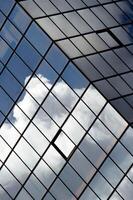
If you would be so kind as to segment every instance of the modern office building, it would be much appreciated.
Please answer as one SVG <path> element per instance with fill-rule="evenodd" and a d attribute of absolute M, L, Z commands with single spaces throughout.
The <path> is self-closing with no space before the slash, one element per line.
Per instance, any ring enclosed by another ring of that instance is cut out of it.
<path fill-rule="evenodd" d="M 133 194 L 133 4 L 132 0 L 16 0 L 0 0 L 0 127 L 0 200 L 105 200 L 132 200 Z"/>

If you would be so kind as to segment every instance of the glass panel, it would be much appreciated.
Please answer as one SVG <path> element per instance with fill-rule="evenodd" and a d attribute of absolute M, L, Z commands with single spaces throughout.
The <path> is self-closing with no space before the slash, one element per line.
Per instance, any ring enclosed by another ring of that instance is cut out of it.
<path fill-rule="evenodd" d="M 113 187 L 116 187 L 117 185 L 124 175 L 121 171 L 114 163 L 110 158 L 107 158 L 106 160 L 100 169 L 100 171 L 106 179 L 110 182 Z"/>
<path fill-rule="evenodd" d="M 63 15 L 55 15 L 57 16 L 52 16 L 51 18 L 54 23 L 58 26 L 65 35 L 69 37 L 72 36 L 77 35 L 78 34 L 78 30 L 77 32 L 76 30 L 69 22 Z"/>
<path fill-rule="evenodd" d="M 33 200 L 31 196 L 27 193 L 25 189 L 22 189 L 16 198 L 16 200 L 22 200 L 23 198 L 27 200 Z"/>
<path fill-rule="evenodd" d="M 125 65 L 118 57 L 113 51 L 108 51 L 100 54 L 105 58 L 105 59 L 108 63 L 109 61 L 109 63 L 113 68 L 116 72 L 121 73 L 125 72 L 129 70 Z"/>
<path fill-rule="evenodd" d="M 42 106 L 44 109 L 52 118 L 60 127 L 66 118 L 68 114 L 67 110 L 63 107 L 61 103 L 50 93 L 44 102 Z"/>
<path fill-rule="evenodd" d="M 113 190 L 113 189 L 103 177 L 98 173 L 97 173 L 93 179 L 90 184 L 90 186 L 96 193 L 101 199 L 108 199 L 109 196 Z"/>
<path fill-rule="evenodd" d="M 77 36 L 79 37 L 75 37 L 70 40 L 73 42 L 73 43 L 83 54 L 84 55 L 90 54 L 95 52 L 95 50 L 87 40 L 86 42 L 86 38 L 85 40 L 82 36 Z"/>
<path fill-rule="evenodd" d="M 18 157 L 13 151 L 12 153 L 8 159 L 5 164 L 8 168 L 21 183 L 23 184 L 27 178 L 30 172 L 30 171 Z"/>
<path fill-rule="evenodd" d="M 54 183 L 50 190 L 50 191 L 54 196 L 56 200 L 67 199 L 71 199 L 76 200 L 76 199 L 72 194 L 66 187 L 58 178 Z"/>
<path fill-rule="evenodd" d="M 46 187 L 48 188 L 54 180 L 56 176 L 55 175 L 51 169 L 50 169 L 46 163 L 41 160 L 34 171 L 34 173 L 40 180 L 45 186 Z"/>
<path fill-rule="evenodd" d="M 48 0 L 43 1 L 41 0 L 35 0 L 35 1 L 41 8 L 42 9 L 44 10 L 47 15 L 56 14 L 54 13 L 59 13 L 58 9 Z"/>
<path fill-rule="evenodd" d="M 0 28 L 1 28 L 5 20 L 5 16 L 3 15 L 1 11 L 0 12 Z"/>
<path fill-rule="evenodd" d="M 44 111 L 44 110 L 40 108 L 38 112 L 34 118 L 33 121 L 35 124 L 39 129 L 46 137 L 47 138 L 51 141 L 57 132 L 59 128 L 53 121 Z"/>
<path fill-rule="evenodd" d="M 0 110 L 0 127 L 2 125 L 3 121 L 5 118 L 5 117 L 1 112 Z M 0 106 L 1 106 L 1 105 L 0 104 Z"/>
<path fill-rule="evenodd" d="M 22 84 L 24 85 L 29 78 L 30 78 L 31 72 L 31 71 L 24 63 L 16 54 L 13 54 L 10 60 L 7 65 L 7 67 L 13 74 L 21 83 Z"/>
<path fill-rule="evenodd" d="M 126 63 L 126 64 L 129 68 L 133 69 L 133 64 L 132 66 L 133 58 L 132 53 L 131 53 L 125 48 L 120 48 L 116 50 L 115 51 L 115 52 L 120 58 L 123 62 L 123 64 Z"/>
<path fill-rule="evenodd" d="M 90 1 L 86 0 L 83 0 L 83 1 L 87 6 L 91 6 L 99 4 L 97 1 L 98 0 L 88 0 Z"/>
<path fill-rule="evenodd" d="M 48 146 L 49 144 L 48 140 L 44 137 L 46 135 L 44 135 L 31 123 L 27 129 L 26 130 L 24 134 L 24 137 L 31 145 L 38 153 L 38 154 L 42 155 Z"/>
<path fill-rule="evenodd" d="M 66 67 L 66 68 L 62 75 L 63 78 L 78 95 L 81 95 L 86 88 L 88 86 L 89 82 L 77 68 L 71 63 Z"/>
<path fill-rule="evenodd" d="M 130 36 L 122 27 L 119 27 L 115 28 L 111 29 L 111 30 L 118 39 L 119 37 L 119 39 L 122 43 L 122 44 L 126 45 L 132 43 L 133 42 L 133 38 L 131 37 Z"/>
<path fill-rule="evenodd" d="M 105 159 L 106 155 L 104 152 L 96 143 L 89 135 L 86 135 L 86 136 L 81 143 L 79 147 L 80 149 L 83 153 L 96 168 L 98 168 L 103 161 Z"/>
<path fill-rule="evenodd" d="M 22 87 L 19 83 L 8 70 L 5 69 L 2 74 L 1 78 L 0 79 L 0 84 L 7 92 L 11 97 L 12 99 L 16 100 L 22 90 Z"/>
<path fill-rule="evenodd" d="M 127 171 L 130 166 L 131 166 L 133 162 L 133 158 L 127 150 L 119 143 L 115 146 L 115 147 L 110 155 L 110 156 L 121 169 L 125 172 Z"/>
<path fill-rule="evenodd" d="M 100 115 L 100 117 L 99 117 L 110 130 L 114 133 L 117 138 L 119 138 L 127 126 L 127 122 L 120 116 L 110 104 L 107 104 L 106 106 Z"/>
<path fill-rule="evenodd" d="M 35 99 L 40 105 L 44 99 L 47 95 L 48 91 L 49 92 L 47 88 L 45 86 L 37 77 L 33 76 L 32 78 L 26 87 L 26 89 Z M 48 82 L 44 79 L 46 78 L 41 77 L 39 74 L 38 76 L 40 79 L 40 76 L 42 80 L 43 79 L 45 82 L 46 83 Z M 35 103 L 34 105 L 31 106 L 34 107 Z M 36 92 L 37 91 L 39 92 Z"/>
<path fill-rule="evenodd" d="M 66 64 L 67 64 L 68 60 L 68 59 L 60 49 L 55 45 L 53 45 L 50 49 L 47 55 L 46 54 L 46 59 L 59 74 L 63 69 Z"/>
<path fill-rule="evenodd" d="M 133 73 L 131 72 L 132 73 L 127 73 L 122 75 L 122 79 L 123 77 L 125 81 L 129 84 L 132 89 L 133 89 Z"/>
<path fill-rule="evenodd" d="M 128 199 L 131 200 L 133 195 L 133 185 L 131 181 L 130 182 L 126 176 L 120 184 L 117 190 L 122 196 L 124 199 Z"/>
<path fill-rule="evenodd" d="M 0 62 L 0 75 L 4 69 L 5 66 Z"/>
<path fill-rule="evenodd" d="M 57 39 L 65 38 L 65 36 L 57 27 L 49 18 L 40 18 L 42 19 L 37 19 L 36 21 L 44 30 L 45 31 L 46 31 L 49 36 L 54 40 L 59 40 Z"/>
<path fill-rule="evenodd" d="M 89 135 L 91 135 L 98 143 L 108 154 L 109 152 L 112 148 L 116 142 L 117 141 L 116 139 L 109 131 L 101 122 L 100 120 L 96 120 L 96 121 L 93 125 L 89 131 Z"/>
<path fill-rule="evenodd" d="M 102 76 L 86 58 L 78 58 L 80 59 L 75 59 L 73 60 L 74 62 L 77 66 L 85 75 L 86 76 L 92 81 L 102 78 Z"/>
<path fill-rule="evenodd" d="M 99 90 L 107 99 L 111 99 L 116 98 L 120 96 L 120 94 L 118 94 L 118 93 L 110 84 L 107 80 L 100 80 L 102 81 L 98 81 L 93 84 L 99 89 Z"/>
<path fill-rule="evenodd" d="M 29 120 L 23 112 L 19 109 L 17 105 L 16 104 L 13 110 L 13 114 L 11 111 L 10 114 L 8 116 L 9 121 L 11 118 L 11 120 L 14 124 L 14 125 L 21 134 L 27 126 L 29 122 Z"/>
<path fill-rule="evenodd" d="M 41 57 L 37 52 L 30 44 L 26 39 L 23 39 L 18 47 L 16 51 L 19 55 L 29 67 L 33 70 L 37 67 L 37 65 L 39 62 L 41 58 Z"/>
<path fill-rule="evenodd" d="M 104 60 L 100 54 L 93 54 L 95 55 L 88 56 L 87 59 L 89 59 L 91 62 L 96 68 L 97 69 L 101 72 L 104 77 L 110 76 L 116 74 L 115 72 L 108 63 Z"/>
<path fill-rule="evenodd" d="M 59 100 L 70 112 L 71 110 L 74 106 L 76 103 L 78 99 L 78 97 L 65 82 L 61 79 L 59 79 L 59 80 L 55 85 L 52 91 L 52 92 Z"/>
<path fill-rule="evenodd" d="M 127 14 L 129 18 L 133 19 L 132 10 L 132 2 L 130 1 L 131 2 L 125 1 L 120 1 L 122 2 L 117 2 L 117 4 L 126 14 L 126 16 Z"/>
<path fill-rule="evenodd" d="M 8 145 L 9 143 L 9 146 L 13 148 L 18 139 L 19 139 L 20 135 L 16 129 L 6 120 L 5 121 L 0 130 L 0 134 L 6 142 Z"/>
<path fill-rule="evenodd" d="M 72 113 L 72 114 L 79 122 L 87 131 L 88 129 L 93 122 L 95 118 L 95 116 L 87 106 L 81 101 L 77 104 L 77 105 L 73 112 Z"/>
<path fill-rule="evenodd" d="M 1 35 L 7 42 L 12 48 L 15 48 L 16 46 L 20 40 L 21 39 L 21 35 L 19 31 L 14 27 L 16 26 L 14 26 L 7 20 L 3 27 L 1 31 Z"/>
<path fill-rule="evenodd" d="M 17 145 L 14 150 L 21 158 L 31 170 L 32 170 L 35 165 L 37 162 L 39 158 L 39 157 L 36 153 L 30 146 L 22 137 L 21 139 Z"/>
<path fill-rule="evenodd" d="M 85 181 L 85 182 L 89 182 L 92 177 L 94 174 L 96 170 L 93 166 L 85 157 L 79 150 L 76 150 L 72 157 L 71 158 L 69 162 L 78 173 Z"/>
<path fill-rule="evenodd" d="M 9 146 L 7 144 L 2 138 L 1 136 L 0 138 L 0 159 L 3 163 L 5 161 L 7 157 L 11 150 Z M 2 180 L 3 182 L 2 178 L 3 177 L 1 177 L 0 182 L 0 184 Z M 0 170 L 0 175 L 1 175 L 1 171 Z M 4 176 L 3 178 L 5 179 Z"/>
<path fill-rule="evenodd" d="M 0 44 L 1 48 L 0 59 L 3 63 L 3 64 L 7 64 L 6 63 L 11 55 L 12 54 L 12 50 L 11 49 L 4 40 L 0 37 Z"/>
<path fill-rule="evenodd" d="M 45 16 L 45 13 L 35 4 L 36 3 L 31 0 L 27 0 L 29 1 L 20 1 L 20 3 L 26 10 L 33 18 Z"/>
<path fill-rule="evenodd" d="M 93 191 L 92 191 L 88 186 L 82 195 L 80 199 L 81 200 L 87 200 L 87 197 L 89 199 L 98 200 L 99 200 L 99 199 Z"/>
<path fill-rule="evenodd" d="M 70 40 L 66 39 L 65 40 L 59 41 L 57 43 L 60 48 L 70 57 L 68 58 L 72 58 L 77 57 L 83 55 L 81 53 Z"/>
<path fill-rule="evenodd" d="M 122 12 L 122 11 L 117 5 L 113 3 L 114 4 L 104 5 L 104 8 L 108 10 L 113 17 L 120 23 L 126 23 L 130 22 L 130 19 L 126 16 L 124 12 Z"/>
<path fill-rule="evenodd" d="M 121 141 L 123 144 L 131 153 L 133 156 L 133 144 L 132 146 L 133 142 L 133 128 L 129 127 L 126 131 L 121 139 Z"/>
<path fill-rule="evenodd" d="M 3 167 L 0 172 L 0 178 L 1 176 L 0 183 L 0 184 L 4 186 L 8 193 L 11 195 L 11 196 L 13 200 L 15 196 L 20 189 L 21 187 L 20 183 L 16 180 L 12 174 L 5 168 L 7 167 Z"/>
<path fill-rule="evenodd" d="M 88 24 L 82 19 L 78 13 L 74 12 L 72 12 L 64 14 L 67 18 L 76 28 L 79 32 L 83 34 L 84 33 L 92 31 L 92 30 Z"/>
<path fill-rule="evenodd" d="M 43 60 L 39 67 L 36 71 L 36 74 L 44 84 L 46 84 L 49 89 L 50 89 L 55 82 L 58 77 L 58 75 L 50 65 L 44 60 Z"/>
<path fill-rule="evenodd" d="M 123 115 L 128 122 L 133 122 L 133 110 L 129 104 L 122 98 L 118 98 L 120 99 L 112 100 L 111 103 L 114 107 L 115 108 L 119 111 L 121 115 Z"/>
<path fill-rule="evenodd" d="M 84 136 L 85 132 L 84 130 L 72 116 L 70 116 L 66 122 L 62 129 L 63 129 L 63 130 L 70 138 L 76 145 L 80 142 L 81 138 Z"/>
<path fill-rule="evenodd" d="M 22 111 L 31 119 L 37 110 L 39 106 L 37 103 L 28 92 L 25 91 L 23 92 L 22 93 L 17 103 L 17 104 Z M 28 106 L 25 105 L 28 104 Z M 29 109 L 28 107 L 29 105 Z"/>
<path fill-rule="evenodd" d="M 8 193 L 6 193 L 4 189 L 0 186 L 0 196 L 1 196 L 3 200 L 11 200 L 10 195 L 9 197 Z"/>
<path fill-rule="evenodd" d="M 111 36 L 108 32 L 103 32 L 98 34 L 105 42 L 108 46 L 112 48 L 113 47 L 119 46 L 119 45 Z"/>
<path fill-rule="evenodd" d="M 85 37 L 88 41 L 97 51 L 101 51 L 107 49 L 108 49 L 108 47 L 105 43 L 96 33 L 91 33 L 93 34 L 89 34 L 85 35 Z"/>
<path fill-rule="evenodd" d="M 21 7 L 17 4 L 10 15 L 9 18 L 18 28 L 22 33 L 24 33 L 31 21 L 31 19 Z"/>
<path fill-rule="evenodd" d="M 112 86 L 113 84 L 113 86 L 121 95 L 125 95 L 130 94 L 132 93 L 132 89 L 129 88 L 127 84 L 122 80 L 124 79 L 122 79 L 118 76 L 114 77 L 108 79 L 111 84 Z"/>
<path fill-rule="evenodd" d="M 133 107 L 133 95 L 129 95 L 131 96 L 128 96 L 125 98 L 129 104 Z"/>
<path fill-rule="evenodd" d="M 106 101 L 102 95 L 91 85 L 87 90 L 83 96 L 82 98 L 83 100 L 95 114 L 98 114 L 104 105 L 105 105 Z M 97 100 L 98 98 L 98 102 Z"/>
<path fill-rule="evenodd" d="M 71 6 L 64 0 L 60 0 L 56 1 L 57 0 L 51 0 L 51 3 L 52 1 L 54 5 L 62 12 L 69 11 L 67 10 L 72 10 Z"/>
<path fill-rule="evenodd" d="M 8 15 L 13 6 L 15 2 L 14 0 L 7 0 L 5 1 L 0 1 L 0 8 L 4 13 L 6 16 Z"/>
<path fill-rule="evenodd" d="M 77 197 L 78 197 L 84 188 L 86 184 L 85 183 L 78 175 L 70 166 L 70 165 L 67 164 L 63 170 L 60 175 L 60 177 L 62 180 L 75 195 Z"/>
<path fill-rule="evenodd" d="M 51 144 L 50 146 L 43 157 L 43 159 L 51 168 L 57 175 L 65 163 L 65 160 L 63 158 Z"/>
<path fill-rule="evenodd" d="M 95 30 L 104 29 L 105 27 L 101 21 L 88 9 L 84 9 L 77 12 L 83 17 L 83 18 L 91 27 L 91 28 Z"/>
<path fill-rule="evenodd" d="M 80 8 L 85 7 L 85 4 L 81 1 L 83 0 L 67 0 L 71 5 L 74 9 L 76 9 Z"/>
<path fill-rule="evenodd" d="M 45 200 L 55 200 L 55 199 L 50 193 L 46 193 L 48 194 L 42 199 Z"/>
<path fill-rule="evenodd" d="M 30 194 L 31 194 L 34 199 L 39 200 L 41 199 L 46 191 L 46 190 L 43 186 L 34 175 L 31 175 L 26 183 L 24 187 L 25 187 Z"/>
<path fill-rule="evenodd" d="M 108 27 L 117 26 L 118 24 L 108 12 L 101 6 L 96 6 L 98 7 L 94 7 L 90 9 L 95 13 L 95 16 L 96 14 L 103 23 L 104 24 Z"/>
<path fill-rule="evenodd" d="M 133 180 L 133 166 L 129 171 L 127 175 L 132 182 Z"/>
<path fill-rule="evenodd" d="M 74 145 L 66 135 L 62 132 L 61 132 L 55 142 L 56 146 L 61 150 L 66 157 L 70 156 L 69 155 L 72 151 L 74 147 Z"/>
<path fill-rule="evenodd" d="M 10 97 L 6 94 L 2 88 L 0 88 L 0 100 L 1 98 L 0 103 L 0 108 L 4 115 L 5 114 L 6 115 L 9 111 L 13 105 L 13 102 Z"/>
<path fill-rule="evenodd" d="M 41 54 L 44 55 L 44 54 L 49 47 L 52 42 L 45 33 L 41 30 L 37 24 L 33 22 L 29 28 L 26 34 L 26 36 L 28 39 Z"/>
<path fill-rule="evenodd" d="M 111 197 L 110 200 L 122 200 L 122 199 L 117 192 L 114 192 Z"/>

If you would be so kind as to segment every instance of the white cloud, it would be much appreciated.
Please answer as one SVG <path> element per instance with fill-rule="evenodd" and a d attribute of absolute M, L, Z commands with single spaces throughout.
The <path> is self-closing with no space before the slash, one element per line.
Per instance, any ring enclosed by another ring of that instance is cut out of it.
<path fill-rule="evenodd" d="M 46 115 L 44 111 L 41 108 L 38 113 L 33 120 L 34 122 L 48 139 L 51 140 L 54 136 L 58 130 L 58 126 L 52 122 L 51 118 Z M 53 92 L 67 108 L 70 111 L 78 98 L 63 81 L 59 81 L 54 87 Z M 36 127 L 31 123 L 24 135 L 24 136 L 39 153 L 41 155 L 47 147 L 49 143 L 47 139 L 43 137 Z M 51 94 L 48 100 L 43 106 L 57 122 L 61 125 L 69 113 L 56 100 Z M 21 156 L 28 166 L 32 169 L 38 160 L 40 158 L 22 138 L 15 149 L 20 158 Z M 83 98 L 86 103 L 91 106 L 94 112 L 98 113 L 102 107 L 104 105 L 105 101 L 96 90 L 92 87 L 90 87 Z M 34 76 L 28 85 L 27 89 L 34 97 L 40 104 L 48 92 L 47 88 Z M 12 148 L 20 136 L 18 132 L 8 123 L 4 123 L 0 131 L 0 135 L 4 138 Z M 18 106 L 22 108 L 26 114 L 31 118 L 39 106 L 31 97 L 28 93 L 25 93 L 22 99 L 18 102 Z M 21 133 L 29 122 L 28 119 L 16 105 L 13 110 L 14 124 Z M 86 108 L 83 104 L 79 104 L 74 113 L 75 116 L 79 116 L 79 121 L 81 118 L 81 124 L 84 123 L 85 127 L 89 126 L 92 122 L 92 118 L 94 118 L 94 114 L 86 112 Z M 64 128 L 68 134 L 70 138 L 74 139 L 78 143 L 84 133 L 83 128 L 82 131 L 78 128 L 78 124 L 74 123 L 70 120 L 67 123 L 67 129 Z M 62 159 L 60 155 L 51 147 L 46 160 L 53 167 L 56 173 L 62 164 Z M 7 161 L 8 166 L 12 168 L 12 171 L 15 171 L 17 175 L 17 178 L 21 180 L 21 177 L 24 177 L 26 172 L 22 166 L 18 164 L 17 159 L 12 158 L 11 162 Z M 3 162 L 5 160 L 10 151 L 9 147 L 0 139 L 0 158 Z M 0 182 L 5 188 L 12 186 L 12 180 L 1 178 Z M 41 75 L 38 75 L 42 81 L 49 89 L 51 86 L 51 82 Z M 64 140 L 67 142 L 61 146 L 63 152 L 67 148 L 69 149 L 70 140 Z M 40 168 L 40 175 L 43 174 L 44 170 L 46 175 L 49 176 L 49 171 L 47 167 L 42 167 L 42 172 Z M 100 139 L 106 142 L 107 135 L 102 134 Z M 115 120 L 119 122 L 118 116 L 114 115 Z M 61 144 L 59 140 L 63 141 L 61 135 L 58 139 L 59 144 Z M 109 117 L 108 109 L 104 114 L 106 120 L 106 113 Z M 80 89 L 75 89 L 79 92 L 84 90 L 84 88 Z M 3 172 L 1 169 L 0 176 L 3 177 Z M 25 83 L 27 82 L 28 78 L 27 76 Z M 100 97 L 99 101 L 96 100 Z M 95 132 L 95 130 L 92 131 Z"/>

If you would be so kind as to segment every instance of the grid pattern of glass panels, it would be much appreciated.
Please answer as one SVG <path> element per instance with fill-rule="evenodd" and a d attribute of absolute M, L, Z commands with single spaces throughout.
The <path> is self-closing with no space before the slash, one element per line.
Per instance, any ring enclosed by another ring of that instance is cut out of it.
<path fill-rule="evenodd" d="M 114 0 L 116 1 L 109 0 L 105 1 L 95 0 L 54 0 L 27 0 L 25 1 L 20 1 L 21 4 L 35 20 L 49 35 L 55 42 L 73 61 L 79 68 L 94 84 L 110 102 L 123 116 L 129 123 L 133 123 L 133 77 L 132 73 L 133 67 L 133 37 L 132 30 L 133 16 L 132 12 L 133 8 L 132 1 L 124 0 Z"/>
<path fill-rule="evenodd" d="M 113 108 L 110 102 L 114 105 L 119 101 L 128 102 L 132 102 L 132 78 L 131 63 L 129 68 L 121 59 L 125 59 L 129 60 L 132 54 L 131 53 L 132 44 L 122 44 L 128 40 L 124 35 L 124 40 L 117 36 L 120 32 L 115 27 L 127 31 L 123 34 L 130 34 L 129 28 L 125 29 L 110 16 L 112 15 L 120 22 L 119 12 L 123 12 L 123 7 L 129 10 L 123 17 L 125 21 L 123 23 L 131 27 L 131 18 L 129 3 L 132 7 L 130 0 L 128 4 L 124 1 L 113 1 L 62 0 L 35 0 L 20 1 L 21 5 L 27 10 L 28 14 L 25 11 L 19 4 L 13 0 L 0 1 L 0 44 L 1 48 L 0 55 L 0 122 L 1 126 L 0 133 L 0 199 L 5 200 L 21 200 L 25 199 L 46 200 L 77 200 L 95 200 L 120 199 L 131 200 L 133 193 L 133 130 L 129 123 L 125 120 L 128 117 L 123 113 L 124 118 Z M 111 95 L 119 94 L 115 96 L 107 98 L 106 94 L 102 95 L 103 82 L 105 93 L 106 83 L 115 90 L 110 90 Z M 110 18 L 105 22 L 110 24 L 108 28 L 102 22 L 106 15 Z M 106 59 L 114 60 L 119 66 L 113 67 L 113 63 L 109 63 Z M 126 108 L 127 114 L 130 114 L 132 120 L 132 108 L 130 105 L 130 112 Z M 90 28 L 85 19 L 89 14 L 90 23 Z M 69 49 L 63 51 L 58 47 L 63 45 Z M 99 15 L 99 22 L 96 17 L 95 12 Z M 120 72 L 114 72 L 117 70 L 125 70 Z M 104 16 L 103 8 L 107 14 Z M 50 28 L 50 32 L 44 29 Z M 106 11 L 113 12 L 111 15 Z M 55 34 L 56 39 L 51 36 Z M 128 51 L 131 55 L 127 56 Z M 113 55 L 113 59 L 109 54 Z"/>

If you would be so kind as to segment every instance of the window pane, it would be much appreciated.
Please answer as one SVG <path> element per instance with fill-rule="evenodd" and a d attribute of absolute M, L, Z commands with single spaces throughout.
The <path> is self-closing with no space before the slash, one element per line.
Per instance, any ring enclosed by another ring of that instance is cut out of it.
<path fill-rule="evenodd" d="M 60 175 L 60 177 L 65 184 L 66 184 L 76 197 L 78 197 L 84 188 L 86 184 L 85 183 L 78 175 L 70 166 L 68 163 L 63 170 Z"/>
<path fill-rule="evenodd" d="M 39 62 L 41 58 L 41 57 L 37 52 L 30 44 L 26 39 L 23 39 L 18 47 L 16 51 L 19 55 L 20 56 L 21 56 L 25 63 L 33 70 L 37 67 L 37 65 Z"/>
<path fill-rule="evenodd" d="M 49 47 L 51 43 L 50 37 L 49 39 L 48 36 L 39 28 L 37 24 L 33 22 L 29 28 L 26 34 L 26 36 L 28 39 L 41 54 L 44 55 L 44 54 Z"/>
<path fill-rule="evenodd" d="M 21 7 L 17 4 L 10 15 L 9 18 L 18 28 L 23 34 L 30 23 L 31 21 L 31 20 L 29 16 L 25 13 Z"/>

